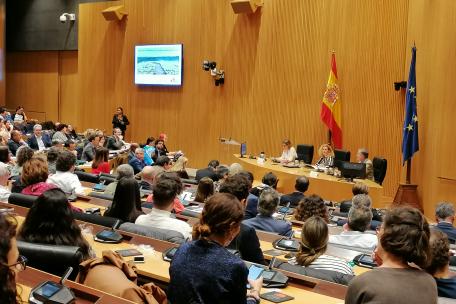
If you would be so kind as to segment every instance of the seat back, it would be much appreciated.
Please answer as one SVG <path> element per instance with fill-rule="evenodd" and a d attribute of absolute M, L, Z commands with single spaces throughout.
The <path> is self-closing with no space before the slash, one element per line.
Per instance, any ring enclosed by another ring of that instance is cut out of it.
<path fill-rule="evenodd" d="M 113 200 L 113 196 L 108 194 L 106 194 L 99 192 L 93 191 L 88 194 L 88 196 L 89 196 L 102 199 L 111 201 Z"/>
<path fill-rule="evenodd" d="M 297 160 L 301 161 L 301 160 L 305 162 L 307 164 L 311 164 L 313 159 L 314 149 L 314 145 L 300 144 L 297 146 L 296 153 L 297 151 Z"/>
<path fill-rule="evenodd" d="M 17 244 L 20 254 L 27 258 L 27 265 L 58 276 L 62 276 L 68 267 L 73 267 L 73 271 L 69 278 L 74 281 L 78 273 L 79 265 L 83 260 L 83 254 L 79 246 L 72 246 L 52 245 L 31 243 L 22 241 L 17 241 Z"/>
<path fill-rule="evenodd" d="M 373 162 L 374 179 L 378 184 L 382 185 L 383 182 L 386 175 L 387 167 L 387 161 L 385 158 L 381 157 L 374 157 Z"/>
<path fill-rule="evenodd" d="M 81 182 L 82 181 L 93 183 L 99 183 L 99 176 L 94 174 L 89 173 L 82 171 L 76 171 L 75 169 L 74 174 L 76 174 Z"/>
<path fill-rule="evenodd" d="M 11 193 L 11 194 L 8 199 L 8 203 L 16 205 L 27 208 L 31 208 L 34 203 L 37 199 L 38 198 L 37 196 L 27 195 L 19 193 Z"/>
<path fill-rule="evenodd" d="M 186 184 L 197 185 L 198 185 L 198 181 L 196 179 L 182 178 L 181 179 L 182 183 Z"/>
<path fill-rule="evenodd" d="M 185 242 L 184 236 L 179 232 L 175 231 L 156 228 L 126 222 L 122 224 L 119 228 L 119 230 L 137 234 L 156 239 L 170 242 L 172 243 L 181 244 Z"/>
<path fill-rule="evenodd" d="M 104 185 L 108 185 L 113 182 L 117 180 L 116 179 L 115 177 L 106 176 L 104 175 L 100 175 L 99 178 L 100 183 L 104 183 Z"/>
<path fill-rule="evenodd" d="M 89 214 L 78 212 L 73 212 L 74 217 L 77 221 L 78 220 L 98 225 L 111 228 L 119 219 L 111 217 L 98 215 L 94 214 Z"/>
<path fill-rule="evenodd" d="M 336 161 L 345 161 L 349 162 L 350 160 L 351 152 L 346 150 L 336 149 L 334 151 L 335 157 L 334 157 Z"/>

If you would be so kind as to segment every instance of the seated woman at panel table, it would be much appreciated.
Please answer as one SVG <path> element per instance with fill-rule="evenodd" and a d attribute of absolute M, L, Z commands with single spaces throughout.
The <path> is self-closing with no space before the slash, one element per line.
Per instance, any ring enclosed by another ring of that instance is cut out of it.
<path fill-rule="evenodd" d="M 348 288 L 345 300 L 345 304 L 382 303 L 407 304 L 412 303 L 437 304 L 437 290 L 436 283 L 432 276 L 422 270 L 427 266 L 430 258 L 430 248 L 429 244 L 430 232 L 429 226 L 425 218 L 418 209 L 407 207 L 397 207 L 388 211 L 378 234 L 378 245 L 374 257 L 379 267 L 364 273 L 352 280 Z"/>
<path fill-rule="evenodd" d="M 85 259 L 90 258 L 96 255 L 82 234 L 81 230 L 74 218 L 70 205 L 64 192 L 59 189 L 52 189 L 44 192 L 38 198 L 32 206 L 29 211 L 24 222 L 21 227 L 18 234 L 18 239 L 27 242 L 54 245 L 79 246 Z"/>
<path fill-rule="evenodd" d="M 11 304 L 22 303 L 22 302 L 18 293 L 16 283 L 16 277 L 18 272 L 24 270 L 26 266 L 26 259 L 22 256 L 19 255 L 16 240 L 16 232 L 17 224 L 15 219 L 2 213 L 0 217 L 0 282 L 2 282 L 0 288 L 0 303 L 5 304 Z"/>
<path fill-rule="evenodd" d="M 285 164 L 287 163 L 294 162 L 297 158 L 297 153 L 290 140 L 285 138 L 282 142 L 282 150 L 283 148 L 282 155 L 278 158 L 274 158 L 274 160 L 278 161 Z"/>
<path fill-rule="evenodd" d="M 322 145 L 321 145 L 318 152 L 320 157 L 318 161 L 317 161 L 315 165 L 319 167 L 333 167 L 334 165 L 334 152 L 332 147 L 328 144 L 324 144 Z"/>
<path fill-rule="evenodd" d="M 297 254 L 295 259 L 290 260 L 290 264 L 297 264 L 302 266 L 320 270 L 327 270 L 339 272 L 345 274 L 354 275 L 353 271 L 347 261 L 339 258 L 327 255 L 325 253 L 327 249 L 329 232 L 327 224 L 325 220 L 318 216 L 311 216 L 304 224 L 302 228 L 301 239 L 301 245 L 300 250 Z"/>
<path fill-rule="evenodd" d="M 255 280 L 248 280 L 248 270 L 244 262 L 238 257 L 229 252 L 225 247 L 239 234 L 241 223 L 244 215 L 243 206 L 235 196 L 225 193 L 219 193 L 211 197 L 205 205 L 199 223 L 193 227 L 193 241 L 180 246 L 171 263 L 170 270 L 170 284 L 168 290 L 168 297 L 171 303 L 219 303 L 222 298 L 224 303 L 259 303 L 259 296 L 262 284 L 262 278 Z M 248 292 L 246 286 L 247 280 L 252 287 Z"/>
<path fill-rule="evenodd" d="M 110 207 L 106 211 L 103 215 L 120 219 L 124 222 L 134 223 L 139 216 L 144 214 L 141 207 L 141 201 L 139 185 L 134 178 L 121 178 L 116 187 L 112 203 Z"/>

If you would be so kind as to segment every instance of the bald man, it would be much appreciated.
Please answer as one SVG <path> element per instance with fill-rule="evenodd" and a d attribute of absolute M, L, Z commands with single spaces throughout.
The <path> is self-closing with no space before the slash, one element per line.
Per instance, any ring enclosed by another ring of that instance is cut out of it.
<path fill-rule="evenodd" d="M 142 171 L 141 174 L 141 182 L 139 183 L 140 187 L 144 190 L 152 190 L 155 179 L 157 175 L 165 171 L 163 167 L 157 166 L 145 166 Z"/>

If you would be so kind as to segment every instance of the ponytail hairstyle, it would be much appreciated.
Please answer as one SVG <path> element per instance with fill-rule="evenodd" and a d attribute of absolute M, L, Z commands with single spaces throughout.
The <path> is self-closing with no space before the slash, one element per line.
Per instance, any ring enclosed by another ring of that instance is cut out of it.
<path fill-rule="evenodd" d="M 426 268 L 431 259 L 430 246 L 430 228 L 423 214 L 417 209 L 410 207 L 398 207 L 392 209 L 386 213 L 382 227 L 382 232 L 380 236 L 380 243 L 383 249 L 387 252 L 402 260 L 403 263 L 413 263 L 422 268 Z"/>
<path fill-rule="evenodd" d="M 234 195 L 227 193 L 217 193 L 209 198 L 205 205 L 200 218 L 200 222 L 193 226 L 193 240 L 200 239 L 207 240 L 211 234 L 223 236 L 227 234 L 233 226 L 238 225 L 242 222 L 244 215 L 244 209 L 241 203 Z"/>
<path fill-rule="evenodd" d="M 307 266 L 309 265 L 326 252 L 328 240 L 328 228 L 326 222 L 322 217 L 318 216 L 313 216 L 307 219 L 303 225 L 302 230 L 301 248 L 297 255 L 297 263 L 302 266 Z"/>

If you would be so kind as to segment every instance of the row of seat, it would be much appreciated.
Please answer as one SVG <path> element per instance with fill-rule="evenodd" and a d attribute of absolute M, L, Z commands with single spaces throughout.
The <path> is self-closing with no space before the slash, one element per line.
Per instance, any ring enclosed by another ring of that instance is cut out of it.
<path fill-rule="evenodd" d="M 386 175 L 387 167 L 387 160 L 382 157 L 374 157 L 373 160 L 374 178 L 377 183 L 381 185 Z M 298 144 L 296 148 L 297 160 L 302 161 L 308 164 L 313 164 L 314 146 L 312 145 L 302 144 Z M 350 161 L 351 157 L 351 152 L 346 150 L 338 149 L 334 149 L 334 157 L 336 161 Z"/>

